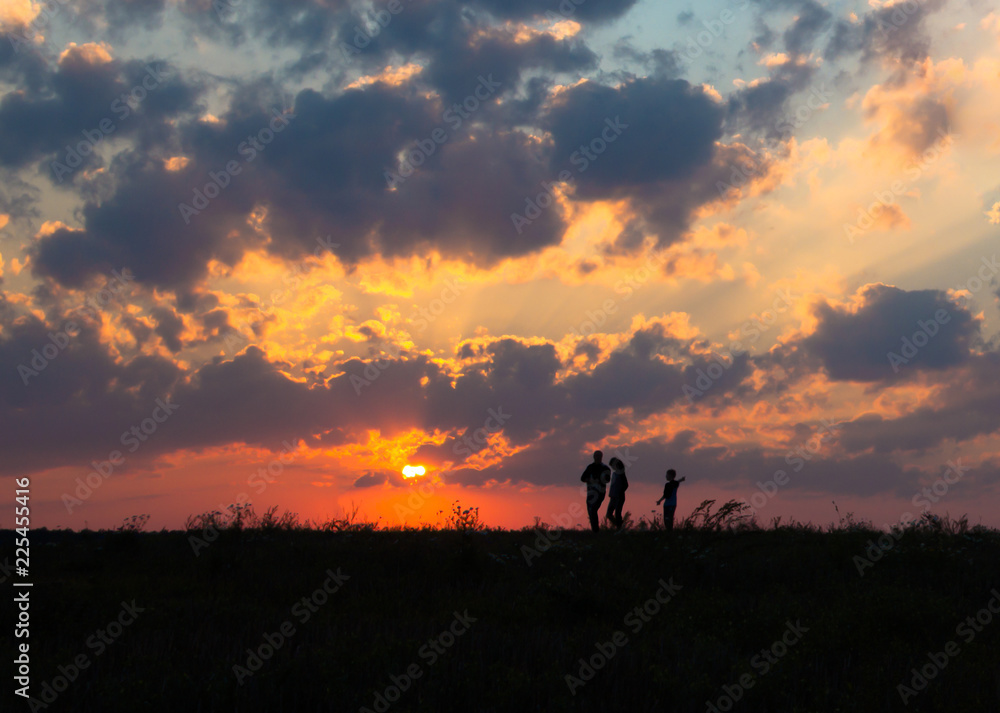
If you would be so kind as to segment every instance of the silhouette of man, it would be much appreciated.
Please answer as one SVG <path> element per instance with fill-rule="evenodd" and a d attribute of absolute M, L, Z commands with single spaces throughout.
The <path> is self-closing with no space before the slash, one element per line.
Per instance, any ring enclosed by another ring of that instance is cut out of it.
<path fill-rule="evenodd" d="M 625 492 L 628 487 L 628 482 L 625 471 L 624 463 L 618 457 L 612 457 L 609 461 L 612 471 L 609 493 L 609 504 L 605 517 L 612 522 L 616 528 L 620 530 L 623 524 L 622 510 L 625 502 Z"/>
<path fill-rule="evenodd" d="M 587 466 L 581 477 L 581 481 L 587 484 L 587 506 L 590 523 L 594 533 L 599 532 L 599 509 L 606 495 L 606 487 L 610 479 L 611 469 L 602 462 L 603 458 L 603 451 L 597 450 L 593 454 L 594 461 Z"/>
<path fill-rule="evenodd" d="M 666 482 L 664 488 L 663 496 L 656 503 L 664 502 L 664 526 L 667 532 L 673 532 L 674 516 L 677 504 L 677 492 L 680 483 L 685 481 L 686 477 L 676 481 L 676 471 L 670 468 L 666 473 Z"/>

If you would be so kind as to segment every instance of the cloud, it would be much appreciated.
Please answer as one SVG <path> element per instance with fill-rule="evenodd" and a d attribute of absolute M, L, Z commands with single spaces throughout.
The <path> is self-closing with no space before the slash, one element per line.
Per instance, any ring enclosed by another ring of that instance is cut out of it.
<path fill-rule="evenodd" d="M 965 364 L 971 357 L 971 347 L 979 336 L 980 324 L 966 308 L 953 302 L 943 291 L 933 290 L 906 291 L 882 284 L 874 284 L 858 289 L 855 304 L 841 307 L 822 302 L 815 306 L 814 313 L 818 321 L 815 331 L 801 341 L 802 348 L 819 362 L 831 379 L 867 382 L 891 382 L 924 371 L 941 371 Z"/>
<path fill-rule="evenodd" d="M 899 62 L 906 64 L 922 61 L 929 56 L 931 40 L 926 31 L 926 19 L 945 6 L 945 0 L 926 0 L 919 3 L 894 3 L 878 7 L 856 20 L 836 20 L 833 34 L 824 52 L 826 60 L 835 60 L 847 55 L 860 53 L 862 61 L 866 63 L 879 60 L 889 63 Z"/>
<path fill-rule="evenodd" d="M 55 70 L 36 77 L 37 91 L 9 92 L 0 101 L 0 166 L 19 168 L 40 160 L 46 161 L 45 171 L 54 183 L 61 184 L 70 180 L 81 170 L 101 165 L 100 154 L 107 151 L 107 144 L 124 136 L 135 137 L 141 145 L 149 143 L 150 138 L 168 132 L 169 123 L 195 110 L 203 88 L 198 84 L 186 82 L 175 67 L 165 62 L 113 59 L 105 46 L 92 43 L 78 46 L 71 43 L 63 52 Z"/>

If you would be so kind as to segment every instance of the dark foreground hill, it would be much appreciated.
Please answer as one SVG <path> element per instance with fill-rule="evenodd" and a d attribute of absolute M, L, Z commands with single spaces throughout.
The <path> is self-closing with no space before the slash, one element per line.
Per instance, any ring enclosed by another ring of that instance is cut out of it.
<path fill-rule="evenodd" d="M 961 533 L 922 528 L 894 538 L 857 527 L 827 533 L 795 527 L 739 532 L 698 530 L 602 532 L 562 531 L 375 531 L 363 528 L 339 532 L 286 530 L 203 532 L 32 532 L 30 675 L 33 704 L 6 693 L 19 710 L 78 711 L 540 711 L 1000 711 L 1000 533 L 979 528 Z M 8 625 L 2 639 L 10 663 L 17 644 Z"/>

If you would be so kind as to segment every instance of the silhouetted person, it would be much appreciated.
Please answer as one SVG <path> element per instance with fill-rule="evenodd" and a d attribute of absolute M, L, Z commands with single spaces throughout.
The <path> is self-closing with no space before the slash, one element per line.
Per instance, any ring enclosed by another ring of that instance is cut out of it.
<path fill-rule="evenodd" d="M 629 486 L 625 471 L 624 463 L 616 457 L 612 457 L 609 462 L 612 470 L 609 493 L 609 504 L 605 517 L 612 522 L 617 529 L 621 529 L 623 522 L 622 510 L 625 500 L 625 492 Z"/>
<path fill-rule="evenodd" d="M 606 486 L 610 479 L 610 468 L 602 462 L 603 452 L 599 450 L 594 452 L 594 461 L 587 466 L 581 477 L 581 481 L 587 483 L 587 507 L 591 528 L 595 533 L 599 531 L 599 509 L 606 495 Z"/>
<path fill-rule="evenodd" d="M 677 492 L 680 483 L 685 481 L 686 477 L 676 481 L 676 472 L 673 468 L 666 471 L 666 481 L 663 495 L 656 503 L 664 502 L 664 526 L 667 532 L 672 532 L 673 528 L 673 522 L 677 504 Z"/>

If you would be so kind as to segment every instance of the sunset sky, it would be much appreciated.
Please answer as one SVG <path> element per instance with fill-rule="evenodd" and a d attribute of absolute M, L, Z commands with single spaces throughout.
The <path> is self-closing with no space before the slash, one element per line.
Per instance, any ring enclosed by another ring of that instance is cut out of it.
<path fill-rule="evenodd" d="M 13 500 L 13 476 L 31 476 L 32 525 L 97 529 L 148 512 L 152 529 L 181 527 L 186 517 L 240 501 L 321 521 L 352 509 L 385 525 L 438 523 L 456 499 L 491 525 L 519 527 L 581 510 L 581 473 L 597 447 L 626 461 L 630 482 L 625 511 L 650 518 L 668 467 L 687 478 L 679 493 L 679 518 L 707 498 L 748 500 L 764 524 L 779 516 L 826 525 L 849 512 L 882 526 L 928 510 L 1000 527 L 1000 16 L 988 2 L 757 0 L 674 2 L 658 0 L 374 0 L 6 0 L 0 13 L 0 466 Z"/>

